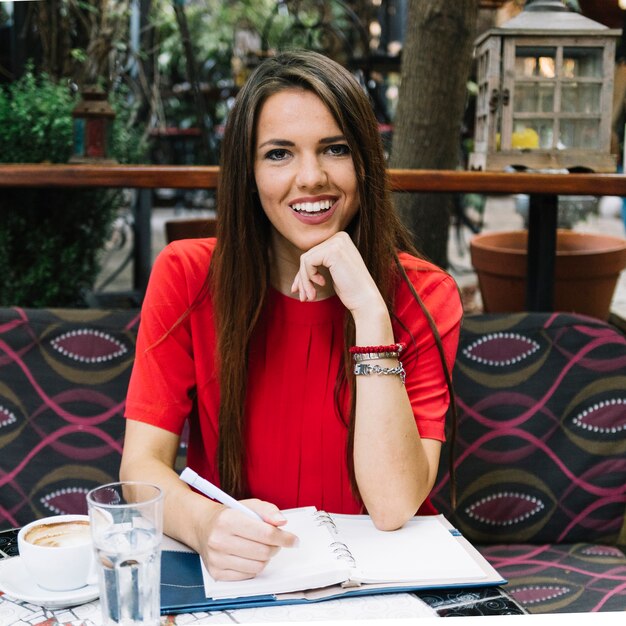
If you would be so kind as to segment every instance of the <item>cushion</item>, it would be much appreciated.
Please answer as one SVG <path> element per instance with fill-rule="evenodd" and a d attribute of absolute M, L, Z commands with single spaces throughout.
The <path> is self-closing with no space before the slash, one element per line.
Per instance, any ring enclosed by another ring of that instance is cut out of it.
<path fill-rule="evenodd" d="M 578 544 L 542 545 L 519 544 L 481 546 L 480 551 L 509 582 L 504 589 L 515 600 L 531 613 L 568 612 L 624 611 L 626 607 L 626 556 L 618 547 L 598 544 L 579 543 Z"/>
<path fill-rule="evenodd" d="M 474 543 L 559 543 L 598 542 L 607 544 L 626 543 L 626 338 L 608 323 L 589 317 L 559 313 L 511 313 L 469 316 L 464 320 L 456 365 L 453 374 L 458 406 L 458 434 L 454 453 L 457 487 L 457 510 L 452 512 L 449 499 L 448 444 L 445 449 L 433 496 L 434 505 L 453 519 L 463 534 Z"/>
<path fill-rule="evenodd" d="M 86 492 L 95 486 L 117 480 L 125 423 L 123 416 L 125 397 L 133 359 L 139 315 L 137 310 L 110 311 L 87 309 L 66 310 L 2 308 L 0 312 L 0 528 L 20 526 L 36 518 L 58 513 L 86 513 Z"/>

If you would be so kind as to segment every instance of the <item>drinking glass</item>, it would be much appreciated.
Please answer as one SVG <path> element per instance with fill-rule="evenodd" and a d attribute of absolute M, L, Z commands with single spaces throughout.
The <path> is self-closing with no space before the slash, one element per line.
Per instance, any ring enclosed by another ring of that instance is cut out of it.
<path fill-rule="evenodd" d="M 163 497 L 160 487 L 146 483 L 129 481 L 107 484 L 91 490 L 87 495 L 92 536 L 96 557 L 103 621 L 106 626 L 121 625 L 127 626 L 145 624 L 158 625 L 160 621 L 160 558 L 162 537 Z"/>

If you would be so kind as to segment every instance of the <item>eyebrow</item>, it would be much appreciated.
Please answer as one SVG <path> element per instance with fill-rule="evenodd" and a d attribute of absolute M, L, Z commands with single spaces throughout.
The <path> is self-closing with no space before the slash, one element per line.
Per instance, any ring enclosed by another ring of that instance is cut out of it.
<path fill-rule="evenodd" d="M 274 138 L 276 139 L 270 139 L 264 142 L 257 147 L 260 149 L 268 145 L 272 145 L 282 147 L 292 147 L 296 144 L 289 140 Z M 336 135 L 336 136 L 321 138 L 318 143 L 326 145 L 334 143 L 340 141 L 347 141 L 343 135 Z"/>

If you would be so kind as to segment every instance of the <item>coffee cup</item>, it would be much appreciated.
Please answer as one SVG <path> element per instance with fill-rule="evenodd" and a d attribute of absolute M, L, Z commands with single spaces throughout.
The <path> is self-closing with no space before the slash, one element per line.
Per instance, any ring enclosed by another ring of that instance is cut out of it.
<path fill-rule="evenodd" d="M 18 534 L 18 550 L 27 572 L 36 584 L 45 589 L 53 591 L 66 591 L 80 588 L 96 582 L 93 548 L 90 531 L 89 515 L 58 515 L 40 519 L 30 523 L 21 528 Z"/>

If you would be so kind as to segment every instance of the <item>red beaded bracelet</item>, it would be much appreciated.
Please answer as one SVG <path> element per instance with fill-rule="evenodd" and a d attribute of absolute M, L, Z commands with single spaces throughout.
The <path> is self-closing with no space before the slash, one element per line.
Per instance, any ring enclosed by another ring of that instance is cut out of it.
<path fill-rule="evenodd" d="M 349 354 L 357 354 L 370 353 L 374 354 L 381 353 L 394 352 L 400 354 L 405 348 L 405 343 L 398 343 L 389 345 L 369 346 L 353 346 L 349 348 Z"/>

